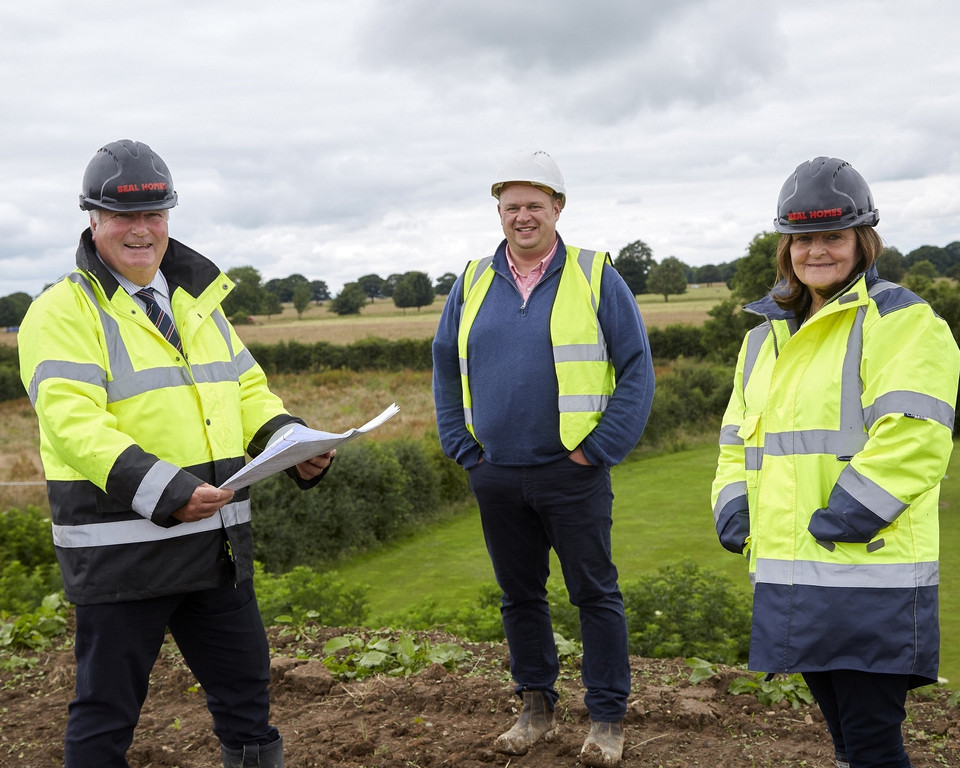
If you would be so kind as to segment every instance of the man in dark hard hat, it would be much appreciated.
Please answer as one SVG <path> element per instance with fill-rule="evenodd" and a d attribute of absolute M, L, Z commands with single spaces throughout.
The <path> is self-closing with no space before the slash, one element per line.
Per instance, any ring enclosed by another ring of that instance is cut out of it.
<path fill-rule="evenodd" d="M 67 598 L 76 605 L 77 695 L 70 705 L 65 744 L 66 768 L 123 768 L 155 661 L 168 628 L 205 693 L 225 766 L 283 767 L 283 739 L 269 720 L 269 650 L 254 592 L 249 490 L 225 491 L 218 487 L 245 464 L 244 454 L 259 455 L 277 432 L 301 421 L 288 414 L 219 307 L 234 285 L 211 261 L 168 236 L 168 215 L 178 198 L 166 163 L 144 143 L 122 139 L 100 148 L 85 171 L 79 207 L 89 213 L 90 227 L 82 233 L 74 270 L 34 300 L 20 328 L 19 341 L 22 378 L 39 418 L 42 456 L 53 523 L 53 536 Z M 309 459 L 286 472 L 303 489 L 314 487 L 330 465 L 334 452 Z"/>

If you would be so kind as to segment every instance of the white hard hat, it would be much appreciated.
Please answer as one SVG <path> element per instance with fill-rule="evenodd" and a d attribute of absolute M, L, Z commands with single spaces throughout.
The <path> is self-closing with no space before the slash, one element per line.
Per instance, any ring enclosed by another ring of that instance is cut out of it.
<path fill-rule="evenodd" d="M 557 164 L 545 151 L 539 150 L 521 149 L 510 154 L 503 163 L 491 188 L 491 194 L 498 200 L 503 187 L 510 183 L 523 183 L 546 188 L 558 197 L 562 208 L 565 204 L 565 189 L 563 177 Z"/>

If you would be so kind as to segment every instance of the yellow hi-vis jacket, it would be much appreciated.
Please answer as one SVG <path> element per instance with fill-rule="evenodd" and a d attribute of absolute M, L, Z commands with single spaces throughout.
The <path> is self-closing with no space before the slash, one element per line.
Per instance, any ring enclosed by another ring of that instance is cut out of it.
<path fill-rule="evenodd" d="M 842 669 L 911 675 L 914 686 L 936 681 L 939 655 L 938 589 L 938 489 L 950 456 L 960 363 L 960 353 L 946 323 L 912 292 L 878 278 L 873 268 L 801 326 L 769 298 L 747 307 L 768 320 L 747 334 L 737 362 L 733 392 L 722 423 L 718 468 L 711 495 L 719 540 L 730 550 L 747 552 L 755 590 L 749 667 L 766 672 L 803 672 Z"/>
<path fill-rule="evenodd" d="M 233 568 L 236 579 L 252 577 L 249 494 L 245 488 L 214 516 L 200 522 L 180 523 L 170 514 L 184 504 L 203 481 L 218 486 L 244 464 L 244 451 L 258 454 L 276 429 L 295 421 L 267 386 L 264 374 L 218 308 L 233 284 L 214 264 L 173 239 L 161 265 L 170 286 L 173 315 L 183 344 L 183 356 L 167 341 L 96 256 L 88 229 L 77 252 L 77 269 L 39 296 L 30 307 L 19 332 L 21 375 L 39 419 L 41 450 L 52 514 L 54 540 L 68 599 L 78 603 L 116 602 L 221 586 Z"/>
<path fill-rule="evenodd" d="M 610 254 L 568 246 L 550 319 L 550 332 L 559 393 L 560 437 L 565 448 L 572 452 L 597 425 L 615 386 L 615 373 L 597 316 L 603 268 Z M 475 438 L 469 377 L 469 363 L 467 353 L 470 330 L 494 277 L 493 256 L 468 262 L 463 279 L 463 302 L 458 337 L 458 343 L 465 421 L 467 428 Z"/>

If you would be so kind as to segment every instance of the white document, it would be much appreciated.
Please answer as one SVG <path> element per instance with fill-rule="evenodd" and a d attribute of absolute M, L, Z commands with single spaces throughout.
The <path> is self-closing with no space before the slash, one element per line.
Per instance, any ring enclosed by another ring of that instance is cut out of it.
<path fill-rule="evenodd" d="M 257 481 L 338 447 L 384 423 L 400 410 L 394 402 L 381 413 L 362 426 L 340 434 L 335 434 L 311 429 L 296 423 L 274 441 L 258 456 L 252 460 L 219 487 L 235 491 L 248 486 Z"/>

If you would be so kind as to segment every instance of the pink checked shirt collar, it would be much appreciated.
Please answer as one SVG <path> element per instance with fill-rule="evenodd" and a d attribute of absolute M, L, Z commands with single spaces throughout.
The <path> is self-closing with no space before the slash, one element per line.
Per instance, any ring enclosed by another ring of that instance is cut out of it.
<path fill-rule="evenodd" d="M 523 297 L 524 301 L 528 298 L 532 289 L 539 281 L 546 272 L 556 253 L 560 239 L 557 239 L 549 253 L 525 276 L 517 270 L 509 245 L 506 248 L 506 256 L 509 267 L 514 280 Z"/>

